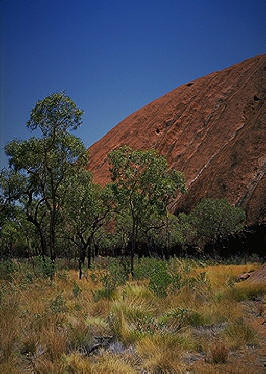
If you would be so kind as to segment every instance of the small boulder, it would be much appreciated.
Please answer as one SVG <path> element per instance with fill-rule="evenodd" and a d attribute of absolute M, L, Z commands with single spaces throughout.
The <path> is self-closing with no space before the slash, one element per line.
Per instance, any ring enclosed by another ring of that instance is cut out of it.
<path fill-rule="evenodd" d="M 239 275 L 237 279 L 238 282 L 245 280 L 249 278 L 251 273 L 244 273 L 240 275 Z"/>

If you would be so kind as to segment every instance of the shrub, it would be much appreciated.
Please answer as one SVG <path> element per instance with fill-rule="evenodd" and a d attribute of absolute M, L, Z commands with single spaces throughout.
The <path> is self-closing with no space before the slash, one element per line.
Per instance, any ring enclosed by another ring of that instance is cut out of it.
<path fill-rule="evenodd" d="M 103 298 L 111 299 L 117 286 L 125 284 L 128 279 L 129 273 L 129 267 L 126 262 L 123 263 L 117 259 L 111 259 L 111 257 L 109 262 L 108 262 L 106 271 L 98 272 L 100 273 L 92 272 L 91 277 L 94 283 L 95 282 L 99 281 L 103 284 L 103 288 L 95 291 L 92 291 L 93 295 L 94 301 L 98 301 Z"/>
<path fill-rule="evenodd" d="M 62 295 L 58 295 L 51 301 L 50 308 L 54 313 L 58 313 L 66 311 L 66 308 L 65 301 Z"/>
<path fill-rule="evenodd" d="M 198 242 L 201 246 L 207 243 L 226 236 L 232 233 L 240 231 L 243 227 L 245 220 L 245 211 L 238 207 L 231 206 L 226 199 L 214 199 L 208 198 L 206 199 L 202 199 L 198 205 L 192 210 L 189 216 L 192 225 L 197 230 Z"/>
<path fill-rule="evenodd" d="M 150 278 L 149 287 L 157 296 L 162 297 L 166 296 L 166 292 L 167 288 L 171 282 L 171 277 L 167 269 L 167 263 L 164 261 L 158 261 L 154 263 L 154 266 L 150 274 Z"/>
<path fill-rule="evenodd" d="M 185 308 L 178 307 L 178 308 L 170 310 L 159 318 L 159 322 L 161 325 L 165 325 L 169 326 L 176 331 L 181 329 L 183 327 L 189 325 L 195 327 L 201 326 L 206 324 L 208 322 L 205 316 L 196 311 Z"/>
<path fill-rule="evenodd" d="M 45 278 L 53 278 L 55 274 L 56 270 L 56 268 L 54 262 L 48 257 L 46 257 L 42 258 L 41 256 L 37 256 L 35 260 L 35 270 L 37 274 L 35 274 Z"/>
<path fill-rule="evenodd" d="M 80 294 L 82 291 L 82 290 L 75 281 L 73 287 L 72 291 L 75 298 L 77 298 Z"/>
<path fill-rule="evenodd" d="M 118 286 L 119 285 L 125 284 L 128 279 L 128 278 L 130 271 L 130 267 L 129 262 L 122 258 L 120 259 L 110 259 L 110 260 L 107 265 L 107 269 L 109 273 L 109 278 L 104 281 L 107 282 L 111 281 L 114 285 L 114 287 Z"/>
<path fill-rule="evenodd" d="M 142 279 L 149 278 L 153 272 L 154 272 L 158 265 L 158 263 L 162 262 L 162 260 L 157 259 L 153 257 L 144 257 L 140 259 L 139 259 L 135 266 L 134 273 L 134 278 L 137 279 Z"/>
<path fill-rule="evenodd" d="M 34 278 L 35 277 L 33 273 L 29 272 L 27 272 L 24 277 L 23 280 L 24 284 L 31 284 L 33 282 Z"/>
<path fill-rule="evenodd" d="M 7 280 L 11 279 L 13 273 L 17 271 L 18 269 L 18 267 L 13 261 L 9 260 L 5 260 L 1 262 L 0 263 L 0 278 L 3 279 Z"/>
<path fill-rule="evenodd" d="M 99 289 L 95 291 L 92 291 L 93 301 L 96 302 L 97 302 L 102 299 L 106 299 L 110 300 L 113 297 L 114 293 L 114 289 L 108 287 L 106 288 Z"/>

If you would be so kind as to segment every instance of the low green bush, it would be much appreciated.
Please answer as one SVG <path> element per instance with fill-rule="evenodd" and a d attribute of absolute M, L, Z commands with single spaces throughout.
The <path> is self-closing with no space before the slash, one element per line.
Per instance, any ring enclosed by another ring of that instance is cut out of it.
<path fill-rule="evenodd" d="M 0 279 L 10 280 L 12 277 L 13 273 L 15 273 L 18 269 L 18 267 L 16 263 L 11 260 L 5 260 L 0 262 Z"/>
<path fill-rule="evenodd" d="M 76 282 L 74 282 L 72 292 L 75 298 L 76 298 L 81 294 L 82 290 L 78 285 Z"/>
<path fill-rule="evenodd" d="M 93 301 L 96 302 L 97 302 L 102 299 L 111 299 L 114 294 L 114 289 L 108 288 L 102 288 L 95 291 L 92 291 Z"/>
<path fill-rule="evenodd" d="M 50 305 L 50 309 L 55 313 L 65 312 L 66 310 L 65 300 L 61 294 L 59 294 L 52 300 Z"/>
<path fill-rule="evenodd" d="M 93 282 L 101 282 L 104 288 L 94 291 L 93 294 L 94 302 L 104 298 L 110 299 L 112 297 L 115 290 L 118 286 L 125 284 L 128 279 L 130 271 L 129 263 L 124 259 L 115 258 L 111 258 L 107 265 L 106 271 L 97 273 L 93 271 L 90 276 Z"/>
<path fill-rule="evenodd" d="M 53 278 L 55 274 L 56 270 L 56 266 L 54 262 L 48 257 L 46 257 L 42 258 L 41 256 L 37 256 L 34 260 L 34 267 L 36 276 L 38 276 L 46 278 Z"/>
<path fill-rule="evenodd" d="M 153 257 L 143 257 L 139 259 L 135 262 L 134 277 L 136 279 L 142 279 L 149 278 L 151 274 L 155 271 L 158 265 L 159 264 L 164 261 Z"/>
<path fill-rule="evenodd" d="M 167 289 L 172 280 L 172 278 L 167 269 L 167 263 L 164 261 L 158 261 L 155 265 L 150 274 L 149 279 L 150 277 L 149 288 L 157 295 L 155 296 L 163 297 L 167 295 Z"/>

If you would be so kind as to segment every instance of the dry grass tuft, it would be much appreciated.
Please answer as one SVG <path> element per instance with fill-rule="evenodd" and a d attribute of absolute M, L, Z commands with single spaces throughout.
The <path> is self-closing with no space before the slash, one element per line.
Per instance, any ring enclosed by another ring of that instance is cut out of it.
<path fill-rule="evenodd" d="M 172 335 L 164 334 L 166 335 L 159 335 L 149 336 L 145 337 L 139 341 L 136 345 L 137 350 L 140 356 L 143 361 L 143 365 L 149 372 L 154 374 L 158 373 L 169 374 L 182 373 L 183 367 L 181 360 L 182 352 L 187 349 L 192 345 L 188 338 L 184 336 L 180 336 Z"/>
<path fill-rule="evenodd" d="M 257 306 L 257 310 L 258 316 L 263 316 L 264 314 L 264 309 L 265 311 L 264 304 L 263 302 L 259 302 Z"/>
<path fill-rule="evenodd" d="M 262 299 L 265 294 L 266 289 L 265 284 L 266 283 L 253 283 L 243 282 L 238 284 L 234 287 L 227 289 L 225 293 L 224 294 L 224 298 L 233 300 L 237 302 L 248 300 L 253 300 Z"/>
<path fill-rule="evenodd" d="M 59 329 L 57 326 L 53 325 L 52 324 L 48 330 L 43 330 L 41 336 L 41 341 L 40 339 L 41 344 L 45 347 L 46 353 L 47 357 L 48 355 L 49 360 L 53 362 L 59 359 L 60 359 L 64 352 L 66 352 L 67 344 L 67 339 L 65 331 L 63 329 Z"/>
<path fill-rule="evenodd" d="M 86 320 L 73 318 L 69 322 L 67 328 L 67 340 L 68 348 L 71 350 L 75 350 L 79 348 L 79 347 L 86 346 L 91 339 L 91 334 L 90 329 L 88 325 L 85 321 Z"/>
<path fill-rule="evenodd" d="M 137 371 L 128 363 L 124 361 L 115 355 L 107 354 L 103 354 L 100 360 L 92 366 L 92 373 L 95 374 L 137 374 Z"/>
<path fill-rule="evenodd" d="M 0 363 L 0 373 L 3 374 L 21 374 L 21 370 L 19 369 L 16 361 L 9 360 L 9 362 L 4 362 Z"/>
<path fill-rule="evenodd" d="M 68 374 L 94 374 L 92 368 L 91 362 L 88 359 L 84 358 L 78 354 L 74 353 L 68 356 L 65 356 L 64 360 L 65 362 L 65 373 Z"/>
<path fill-rule="evenodd" d="M 54 362 L 44 357 L 40 357 L 35 360 L 32 361 L 32 369 L 31 373 L 42 374 L 63 374 L 65 373 L 64 369 L 65 365 L 64 364 L 61 360 L 55 361 Z"/>
<path fill-rule="evenodd" d="M 257 337 L 255 332 L 248 324 L 244 322 L 243 318 L 242 318 L 230 323 L 227 327 L 224 332 L 225 338 L 229 347 L 232 349 L 236 349 L 242 346 L 244 346 L 248 344 L 256 344 L 257 340 Z"/>
<path fill-rule="evenodd" d="M 235 356 L 240 364 L 239 354 L 243 350 L 258 352 L 261 338 L 250 326 L 261 328 L 259 321 L 264 312 L 263 296 L 265 292 L 265 285 L 246 282 L 235 283 L 239 274 L 257 269 L 258 264 L 205 266 L 194 261 L 173 259 L 168 264 L 171 274 L 179 273 L 182 282 L 175 288 L 168 290 L 167 297 L 156 297 L 149 287 L 149 279 L 131 280 L 116 288 L 111 299 L 100 298 L 97 302 L 93 297 L 93 292 L 102 287 L 101 283 L 88 277 L 78 281 L 76 271 L 66 271 L 59 273 L 52 283 L 49 279 L 35 278 L 30 282 L 22 271 L 10 280 L 0 280 L 0 373 L 7 374 L 136 374 L 142 370 L 150 374 L 172 374 L 189 372 L 200 374 L 204 373 L 255 374 L 243 365 L 238 368 L 231 363 Z M 114 354 L 112 350 L 97 350 L 94 355 L 83 356 L 77 352 L 86 352 L 98 337 L 113 336 L 115 341 L 122 346 L 121 350 Z M 197 363 L 185 360 L 187 352 L 189 357 L 196 357 Z M 207 362 L 202 362 L 207 357 Z"/>
<path fill-rule="evenodd" d="M 229 364 L 223 365 L 225 364 L 219 364 L 199 363 L 201 364 L 194 365 L 191 369 L 189 373 L 192 374 L 261 374 L 264 372 L 262 371 L 258 371 L 253 367 L 247 367 L 246 365 L 242 364 L 241 365 Z"/>
<path fill-rule="evenodd" d="M 100 355 L 97 360 L 85 358 L 76 353 L 70 355 L 65 358 L 66 364 L 65 368 L 66 368 L 64 373 L 69 374 L 137 374 L 137 371 L 128 363 L 124 361 L 118 357 L 114 355 L 108 354 Z"/>
<path fill-rule="evenodd" d="M 9 359 L 13 355 L 17 345 L 21 331 L 21 322 L 19 318 L 18 302 L 15 297 L 8 295 L 5 301 L 1 304 L 0 313 L 0 354 L 1 360 L 5 361 Z"/>
<path fill-rule="evenodd" d="M 209 355 L 208 360 L 213 363 L 216 364 L 222 364 L 226 363 L 227 360 L 229 355 L 229 351 L 227 347 L 224 342 L 216 341 L 214 341 L 211 345 L 209 349 Z"/>

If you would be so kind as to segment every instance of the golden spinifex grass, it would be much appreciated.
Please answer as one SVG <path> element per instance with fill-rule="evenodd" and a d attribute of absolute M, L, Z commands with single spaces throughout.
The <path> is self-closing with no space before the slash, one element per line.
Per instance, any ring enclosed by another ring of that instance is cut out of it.
<path fill-rule="evenodd" d="M 149 278 L 142 277 L 116 285 L 111 292 L 95 293 L 103 288 L 100 273 L 107 274 L 109 269 L 97 270 L 98 276 L 90 272 L 81 281 L 77 281 L 77 273 L 71 270 L 58 272 L 53 281 L 32 275 L 29 267 L 24 264 L 7 279 L 1 279 L 0 308 L 0 372 L 4 374 L 30 373 L 47 374 L 97 373 L 136 374 L 144 370 L 148 373 L 194 373 L 236 373 L 237 364 L 241 373 L 244 353 L 252 349 L 253 359 L 257 363 L 256 372 L 260 373 L 259 355 L 262 348 L 262 337 L 251 326 L 254 319 L 263 318 L 265 285 L 245 282 L 236 283 L 237 277 L 242 273 L 257 269 L 261 265 L 254 263 L 243 265 L 208 265 L 195 261 L 173 259 L 167 265 L 168 271 L 174 281 L 167 286 L 163 296 L 157 294 L 149 286 Z M 253 313 L 246 313 L 246 302 Z M 156 266 L 154 259 L 151 266 Z"/>

